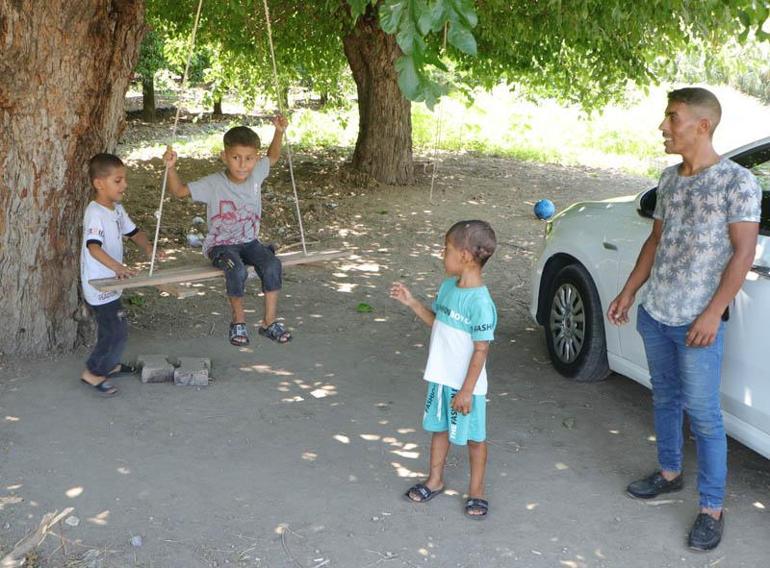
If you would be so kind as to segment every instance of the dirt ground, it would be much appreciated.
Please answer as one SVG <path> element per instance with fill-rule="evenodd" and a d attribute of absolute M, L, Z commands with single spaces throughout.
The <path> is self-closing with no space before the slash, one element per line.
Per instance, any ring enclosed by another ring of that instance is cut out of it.
<path fill-rule="evenodd" d="M 445 156 L 438 172 L 434 203 L 429 203 L 430 168 L 420 166 L 415 188 L 372 187 L 361 189 L 340 180 L 340 160 L 331 155 L 298 157 L 298 172 L 309 234 L 324 248 L 346 247 L 351 259 L 287 270 L 281 311 L 296 338 L 284 347 L 254 336 L 250 347 L 237 350 L 226 342 L 228 312 L 221 282 L 206 282 L 194 299 L 178 300 L 147 289 L 125 295 L 132 313 L 127 359 L 144 352 L 211 357 L 215 381 L 205 389 L 141 383 L 135 376 L 119 379 L 120 396 L 103 400 L 77 382 L 86 352 L 35 361 L 6 361 L 0 371 L 0 553 L 36 527 L 44 513 L 73 506 L 78 526 L 62 525 L 63 539 L 50 535 L 33 560 L 38 566 L 119 567 L 459 567 L 763 567 L 770 552 L 767 513 L 770 463 L 739 444 L 731 442 L 726 537 L 718 551 L 700 556 L 685 550 L 685 537 L 697 511 L 693 442 L 687 443 L 687 489 L 673 497 L 644 503 L 625 497 L 625 484 L 656 467 L 649 391 L 626 378 L 614 375 L 601 384 L 577 385 L 555 374 L 548 362 L 542 334 L 527 315 L 529 265 L 544 227 L 531 215 L 533 201 L 548 196 L 561 208 L 574 201 L 636 192 L 650 182 L 609 173 L 470 156 Z M 485 275 L 499 310 L 499 325 L 490 358 L 488 495 L 492 510 L 486 522 L 469 521 L 461 514 L 468 473 L 466 453 L 453 448 L 447 470 L 448 493 L 423 506 L 407 503 L 401 494 L 425 473 L 430 438 L 419 428 L 425 388 L 421 378 L 429 330 L 386 294 L 390 282 L 402 278 L 421 298 L 430 299 L 441 279 L 440 249 L 445 228 L 460 218 L 485 218 L 496 228 L 500 246 Z M 266 186 L 266 237 L 283 244 L 296 241 L 286 169 L 277 169 Z M 145 227 L 151 221 L 159 162 L 132 164 L 127 208 Z M 196 207 L 177 203 L 164 213 L 164 246 L 178 260 L 198 254 L 180 247 Z M 183 164 L 183 175 L 213 170 L 214 161 Z M 260 318 L 261 299 L 251 299 L 252 325 Z M 372 313 L 358 313 L 358 303 L 370 304 Z"/>

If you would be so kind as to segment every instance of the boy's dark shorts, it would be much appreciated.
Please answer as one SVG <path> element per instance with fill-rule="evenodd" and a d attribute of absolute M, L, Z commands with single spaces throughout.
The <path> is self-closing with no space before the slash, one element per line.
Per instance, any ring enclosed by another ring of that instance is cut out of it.
<path fill-rule="evenodd" d="M 282 265 L 275 253 L 273 248 L 263 245 L 257 239 L 246 243 L 227 245 L 220 245 L 212 247 L 208 254 L 214 266 L 221 269 L 225 272 L 227 295 L 233 297 L 244 297 L 247 277 L 247 266 L 253 266 L 262 283 L 262 292 L 268 292 L 280 290 L 282 286 Z"/>

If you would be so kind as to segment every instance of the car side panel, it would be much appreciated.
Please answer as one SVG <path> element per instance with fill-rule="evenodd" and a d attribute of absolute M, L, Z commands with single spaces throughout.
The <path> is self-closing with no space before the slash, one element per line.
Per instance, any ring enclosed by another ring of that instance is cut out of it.
<path fill-rule="evenodd" d="M 603 312 L 614 297 L 616 288 L 618 264 L 616 258 L 603 247 L 604 226 L 612 217 L 604 213 L 605 207 L 596 208 L 594 203 L 589 207 L 579 203 L 564 212 L 555 220 L 551 234 L 546 238 L 544 250 L 533 268 L 531 281 L 532 299 L 530 308 L 533 318 L 536 316 L 541 279 L 545 265 L 555 254 L 565 254 L 573 257 L 584 266 L 592 276 L 600 298 Z M 605 329 L 608 351 L 617 352 L 619 348 L 617 329 L 607 323 L 605 312 Z M 561 237 L 568 234 L 568 238 Z"/>

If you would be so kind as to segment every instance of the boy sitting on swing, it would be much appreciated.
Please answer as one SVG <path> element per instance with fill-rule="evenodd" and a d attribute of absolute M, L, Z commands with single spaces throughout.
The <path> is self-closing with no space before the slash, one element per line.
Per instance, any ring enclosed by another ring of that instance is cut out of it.
<path fill-rule="evenodd" d="M 205 203 L 207 208 L 208 233 L 203 244 L 204 252 L 214 265 L 225 271 L 226 289 L 232 312 L 232 318 L 229 333 L 230 342 L 236 346 L 246 346 L 249 342 L 243 299 L 247 277 L 247 266 L 253 266 L 261 280 L 265 300 L 264 317 L 259 333 L 279 343 L 286 343 L 293 338 L 283 324 L 276 319 L 279 291 L 282 286 L 282 266 L 273 249 L 259 242 L 258 237 L 262 212 L 261 185 L 268 175 L 270 169 L 280 158 L 283 133 L 288 124 L 286 117 L 276 116 L 273 120 L 275 132 L 265 157 L 259 157 L 260 140 L 257 134 L 248 127 L 240 126 L 228 130 L 224 136 L 224 148 L 221 157 L 226 169 L 187 184 L 183 183 L 175 169 L 177 154 L 170 145 L 163 157 L 168 169 L 167 189 L 175 196 L 181 198 L 191 196 L 194 201 Z"/>

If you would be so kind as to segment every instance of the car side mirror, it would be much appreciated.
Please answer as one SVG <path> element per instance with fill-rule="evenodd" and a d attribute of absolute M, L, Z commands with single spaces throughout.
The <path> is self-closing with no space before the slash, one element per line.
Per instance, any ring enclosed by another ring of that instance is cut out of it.
<path fill-rule="evenodd" d="M 640 216 L 648 218 L 653 218 L 657 200 L 657 187 L 652 189 L 644 191 L 637 195 L 635 203 L 636 205 L 636 209 Z"/>

